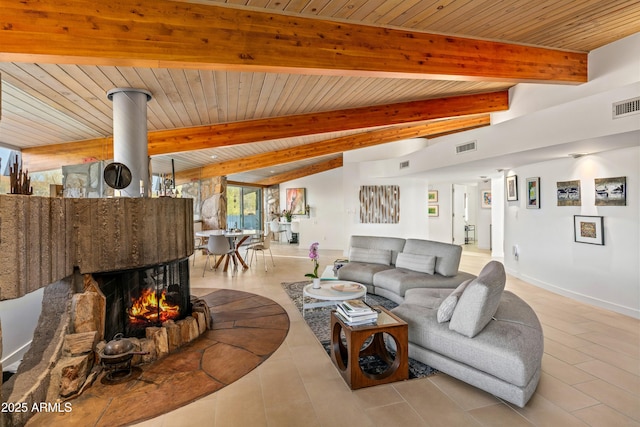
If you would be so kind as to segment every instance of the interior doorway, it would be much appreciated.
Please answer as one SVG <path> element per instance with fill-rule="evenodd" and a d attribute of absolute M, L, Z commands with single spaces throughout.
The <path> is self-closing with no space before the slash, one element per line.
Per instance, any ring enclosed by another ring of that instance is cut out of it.
<path fill-rule="evenodd" d="M 465 225 L 467 224 L 468 212 L 468 203 L 467 186 L 459 184 L 452 184 L 452 243 L 454 244 L 461 245 L 465 243 Z"/>

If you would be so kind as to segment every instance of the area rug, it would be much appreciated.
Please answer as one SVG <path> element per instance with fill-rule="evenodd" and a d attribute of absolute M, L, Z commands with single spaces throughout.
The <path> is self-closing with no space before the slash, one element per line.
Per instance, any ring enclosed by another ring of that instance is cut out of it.
<path fill-rule="evenodd" d="M 30 419 L 28 426 L 33 427 L 79 426 L 84 427 L 112 427 L 128 425 L 153 418 L 183 406 L 223 388 L 247 374 L 269 358 L 285 339 L 289 329 L 289 318 L 284 308 L 272 300 L 252 293 L 219 288 L 202 298 L 210 308 L 214 321 L 214 327 L 195 340 L 165 357 L 147 365 L 139 366 L 142 372 L 139 378 L 116 385 L 105 385 L 98 380 L 78 398 L 69 401 L 72 410 L 65 412 L 41 412 Z"/>
<path fill-rule="evenodd" d="M 333 308 L 332 306 L 323 307 L 305 310 L 304 319 L 325 349 L 328 355 L 330 347 L 330 313 Z M 301 282 L 286 282 L 281 284 L 283 288 L 298 310 L 302 313 L 303 297 L 303 287 L 311 282 L 303 281 Z M 409 378 L 422 378 L 438 372 L 429 366 L 409 357 Z M 368 372 L 380 372 L 386 370 L 386 364 L 378 358 L 370 357 L 360 359 L 360 365 Z M 398 304 L 390 300 L 380 296 L 371 294 L 367 294 L 367 303 L 373 306 L 380 306 L 390 309 L 395 308 Z M 394 352 L 390 350 L 390 353 L 394 354 Z"/>

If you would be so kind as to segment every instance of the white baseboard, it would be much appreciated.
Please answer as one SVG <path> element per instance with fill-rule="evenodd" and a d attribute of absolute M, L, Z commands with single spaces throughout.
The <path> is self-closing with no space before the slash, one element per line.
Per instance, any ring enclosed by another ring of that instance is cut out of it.
<path fill-rule="evenodd" d="M 640 310 L 607 301 L 556 286 L 539 280 L 530 276 L 520 274 L 510 269 L 506 269 L 507 274 L 522 280 L 535 286 L 566 297 L 588 304 L 615 312 L 638 319 L 640 319 Z"/>
<path fill-rule="evenodd" d="M 28 342 L 4 358 L 0 362 L 3 370 L 6 370 L 8 366 L 12 365 L 21 361 L 24 355 L 30 347 L 32 341 L 28 341 Z"/>

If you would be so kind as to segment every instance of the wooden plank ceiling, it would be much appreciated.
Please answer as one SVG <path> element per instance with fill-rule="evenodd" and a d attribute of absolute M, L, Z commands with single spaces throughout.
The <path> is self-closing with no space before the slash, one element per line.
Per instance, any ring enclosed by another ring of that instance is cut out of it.
<path fill-rule="evenodd" d="M 574 84 L 586 81 L 586 52 L 640 30 L 640 3 L 636 1 L 572 1 L 394 0 L 200 1 L 196 3 L 144 0 L 131 7 L 126 0 L 113 0 L 103 6 L 86 0 L 55 1 L 46 0 L 33 4 L 0 0 L 0 71 L 2 78 L 2 119 L 0 123 L 0 144 L 23 149 L 25 165 L 35 171 L 111 156 L 112 109 L 105 92 L 115 87 L 147 88 L 154 96 L 148 105 L 149 140 L 154 172 L 169 172 L 172 159 L 182 180 L 224 173 L 232 179 L 270 184 L 341 165 L 341 151 L 413 136 L 429 136 L 488 124 L 486 113 L 506 108 L 503 92 L 518 81 L 543 81 Z M 466 109 L 442 99 L 469 95 L 490 100 Z M 426 104 L 428 114 L 414 114 Z"/>

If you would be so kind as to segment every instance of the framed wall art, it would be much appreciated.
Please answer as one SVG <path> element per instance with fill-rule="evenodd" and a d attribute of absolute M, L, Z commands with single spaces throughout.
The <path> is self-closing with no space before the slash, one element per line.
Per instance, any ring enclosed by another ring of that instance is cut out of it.
<path fill-rule="evenodd" d="M 372 185 L 368 186 L 361 186 L 359 194 L 360 204 L 360 223 L 381 223 L 394 224 L 399 222 L 399 207 L 400 187 L 396 185 L 379 186 Z"/>
<path fill-rule="evenodd" d="M 557 182 L 557 206 L 581 206 L 580 184 L 580 180 L 569 181 Z"/>
<path fill-rule="evenodd" d="M 576 242 L 599 245 L 604 245 L 604 241 L 603 216 L 594 216 L 574 215 L 574 241 Z"/>
<path fill-rule="evenodd" d="M 428 216 L 431 217 L 438 217 L 439 215 L 439 205 L 429 205 L 428 208 Z"/>
<path fill-rule="evenodd" d="M 491 191 L 485 190 L 484 189 L 481 193 L 481 208 L 491 208 Z"/>
<path fill-rule="evenodd" d="M 436 190 L 431 190 L 429 191 L 428 192 L 428 201 L 429 203 L 438 202 L 438 191 Z"/>
<path fill-rule="evenodd" d="M 511 176 L 507 176 L 506 178 L 507 196 L 507 201 L 517 201 L 518 199 L 517 176 L 518 175 L 513 175 Z"/>
<path fill-rule="evenodd" d="M 595 206 L 626 206 L 626 177 L 614 177 L 612 178 L 603 178 L 595 179 Z"/>
<path fill-rule="evenodd" d="M 540 209 L 540 178 L 538 177 L 526 178 L 526 187 L 527 203 L 526 207 L 530 209 Z"/>
<path fill-rule="evenodd" d="M 286 203 L 285 210 L 291 211 L 292 215 L 302 215 L 306 213 L 306 188 L 286 188 Z"/>

